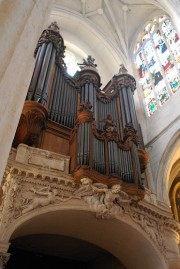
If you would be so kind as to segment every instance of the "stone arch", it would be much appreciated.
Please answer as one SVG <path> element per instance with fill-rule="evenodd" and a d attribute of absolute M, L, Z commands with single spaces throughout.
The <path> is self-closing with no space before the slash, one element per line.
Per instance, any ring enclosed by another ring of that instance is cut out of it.
<path fill-rule="evenodd" d="M 37 210 L 31 211 L 10 224 L 3 235 L 2 239 L 7 242 L 13 239 L 28 235 L 41 234 L 49 234 L 66 236 L 85 241 L 95 245 L 110 253 L 126 266 L 127 269 L 132 269 L 136 268 L 141 269 L 149 269 L 153 268 L 164 269 L 166 268 L 165 260 L 156 247 L 152 243 L 146 234 L 136 227 L 130 219 L 121 217 L 118 219 L 104 220 L 96 218 L 93 212 L 82 206 L 61 206 L 61 209 L 57 206 L 48 206 Z"/>
<path fill-rule="evenodd" d="M 156 180 L 157 184 L 156 186 L 157 196 L 158 200 L 160 200 L 164 202 L 168 205 L 170 205 L 168 196 L 169 192 L 173 179 L 173 177 L 169 177 L 173 166 L 178 159 L 180 159 L 180 130 L 178 130 L 171 138 L 168 143 L 160 161 L 159 167 Z"/>

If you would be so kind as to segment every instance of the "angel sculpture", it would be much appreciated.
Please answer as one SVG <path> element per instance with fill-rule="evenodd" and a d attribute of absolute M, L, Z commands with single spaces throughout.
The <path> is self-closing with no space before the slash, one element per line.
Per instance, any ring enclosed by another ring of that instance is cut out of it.
<path fill-rule="evenodd" d="M 108 132 L 116 132 L 116 126 L 112 119 L 112 116 L 109 114 L 108 114 L 106 119 L 102 121 L 106 122 L 105 123 L 105 125 L 103 127 L 104 130 Z"/>
<path fill-rule="evenodd" d="M 111 210 L 115 205 L 116 204 L 121 205 L 121 203 L 129 203 L 131 200 L 128 195 L 128 194 L 122 191 L 121 190 L 121 185 L 117 184 L 115 185 L 113 185 L 110 189 L 106 187 L 101 189 L 94 186 L 92 186 L 93 190 L 99 193 L 103 193 L 103 195 L 101 197 L 101 202 L 105 205 L 108 210 Z"/>
<path fill-rule="evenodd" d="M 93 185 L 93 181 L 89 178 L 82 178 L 81 181 L 81 187 L 73 193 L 74 197 L 79 198 L 77 197 L 82 197 L 85 202 L 93 209 L 97 212 L 103 212 L 107 211 L 106 207 L 105 206 L 101 201 L 101 197 L 100 193 L 96 192 L 95 189 L 100 189 L 97 187 L 101 186 L 101 188 L 105 186 L 104 184 L 98 183 L 94 183 Z"/>
<path fill-rule="evenodd" d="M 33 198 L 30 204 L 28 204 L 28 206 L 22 210 L 22 213 L 25 213 L 30 211 L 36 208 L 45 206 L 55 203 L 58 199 L 58 201 L 65 202 L 71 199 L 73 197 L 64 198 L 58 197 L 59 193 L 59 191 L 58 190 L 54 188 L 55 189 L 49 189 L 49 187 L 44 187 L 39 190 L 34 189 L 36 188 L 31 188 L 30 191 L 39 196 Z"/>

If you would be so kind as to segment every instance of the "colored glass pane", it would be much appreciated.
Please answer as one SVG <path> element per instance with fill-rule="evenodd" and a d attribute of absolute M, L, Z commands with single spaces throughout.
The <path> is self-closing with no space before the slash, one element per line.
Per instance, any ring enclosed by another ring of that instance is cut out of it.
<path fill-rule="evenodd" d="M 180 40 L 179 36 L 172 25 L 172 23 L 168 20 L 167 20 L 163 22 L 162 27 L 162 31 L 169 45 L 170 49 L 172 52 L 174 56 L 179 68 L 180 68 Z"/>
<path fill-rule="evenodd" d="M 141 51 L 137 54 L 136 58 L 135 63 L 136 61 L 136 65 L 140 78 L 142 78 L 146 75 L 147 71 L 147 67 L 145 61 L 142 51 Z"/>
<path fill-rule="evenodd" d="M 143 42 L 150 38 L 150 37 L 149 33 L 145 33 L 145 34 L 142 39 L 142 43 Z"/>
<path fill-rule="evenodd" d="M 143 38 L 141 34 L 142 43 L 138 43 L 137 54 L 136 52 L 135 60 L 140 79 L 140 84 L 142 87 L 144 99 L 145 106 L 148 114 L 150 117 L 158 108 L 158 106 L 162 106 L 170 97 L 170 92 L 174 93 L 180 89 L 180 76 L 179 72 L 180 66 L 180 38 L 169 19 L 165 16 L 161 16 L 161 17 L 150 22 L 145 28 Z"/>
<path fill-rule="evenodd" d="M 170 80 L 169 84 L 170 82 L 170 86 L 173 93 L 174 93 L 178 90 L 180 89 L 180 77 L 178 76 L 176 77 L 171 80 Z"/>
<path fill-rule="evenodd" d="M 158 99 L 160 103 L 160 105 L 163 105 L 169 98 L 169 94 L 164 82 L 162 81 L 158 87 L 155 87 L 155 89 L 157 93 Z"/>
<path fill-rule="evenodd" d="M 153 115 L 153 113 L 157 110 L 158 106 L 157 108 L 157 103 L 155 99 L 156 98 L 152 98 L 148 99 L 148 101 L 146 107 L 147 111 L 149 116 Z"/>

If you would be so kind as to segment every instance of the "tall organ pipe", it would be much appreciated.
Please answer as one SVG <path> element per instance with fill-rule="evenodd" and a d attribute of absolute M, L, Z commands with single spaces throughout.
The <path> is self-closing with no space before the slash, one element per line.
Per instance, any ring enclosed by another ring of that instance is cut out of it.
<path fill-rule="evenodd" d="M 127 124 L 132 123 L 135 129 L 137 130 L 138 125 L 136 113 L 134 105 L 133 95 L 136 88 L 136 82 L 134 78 L 126 72 L 128 71 L 124 69 L 125 70 L 120 69 L 119 74 L 116 75 L 115 78 L 117 82 L 119 94 L 120 103 L 121 117 L 121 118 L 123 126 L 124 128 Z"/>
<path fill-rule="evenodd" d="M 136 131 L 137 129 L 138 131 L 138 125 L 136 113 L 134 105 L 133 95 L 136 88 L 136 83 L 134 77 L 133 77 L 127 73 L 127 70 L 123 67 L 121 67 L 118 74 L 115 77 L 118 87 L 119 97 L 120 101 L 121 119 L 123 127 L 124 129 L 128 124 L 132 124 Z M 137 145 L 133 144 L 132 154 L 128 151 L 124 151 L 123 156 L 123 165 L 124 169 L 123 174 L 125 171 L 124 177 L 126 182 L 131 183 L 140 183 L 141 179 L 140 167 L 139 163 L 138 154 L 138 150 Z M 137 177 L 139 182 L 135 182 Z"/>
<path fill-rule="evenodd" d="M 99 89 L 100 85 L 100 77 L 98 73 L 96 68 L 88 65 L 88 62 L 86 66 L 85 64 L 81 69 L 81 70 L 78 74 L 78 75 L 77 79 L 79 80 L 80 88 L 80 102 L 83 103 L 87 102 L 91 103 L 93 115 L 96 121 L 96 91 Z"/>
<path fill-rule="evenodd" d="M 56 22 L 53 22 L 48 28 L 43 31 L 37 45 L 34 55 L 36 58 L 35 68 L 28 91 L 26 99 L 38 102 L 44 105 L 46 104 L 48 95 L 49 86 L 52 75 L 53 67 L 56 60 L 57 64 L 63 65 L 63 53 L 62 53 L 65 49 L 64 42 L 59 32 L 59 28 Z"/>

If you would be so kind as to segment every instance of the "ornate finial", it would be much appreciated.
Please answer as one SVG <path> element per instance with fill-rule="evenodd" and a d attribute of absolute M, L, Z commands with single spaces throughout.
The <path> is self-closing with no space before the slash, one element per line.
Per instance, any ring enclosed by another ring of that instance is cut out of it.
<path fill-rule="evenodd" d="M 64 54 L 65 50 L 64 41 L 62 37 L 59 32 L 60 29 L 56 21 L 55 21 L 51 23 L 48 28 L 43 31 L 38 41 L 38 43 L 34 53 L 34 57 L 36 57 L 38 49 L 45 43 L 52 43 L 54 47 L 56 50 L 56 59 L 55 59 L 57 64 L 63 67 L 64 70 L 66 67 L 66 66 L 63 59 L 65 57 Z"/>
<path fill-rule="evenodd" d="M 83 59 L 83 63 L 81 64 L 77 64 L 79 65 L 81 69 L 87 66 L 87 67 L 91 67 L 95 68 L 98 66 L 94 63 L 95 61 L 95 60 L 92 56 L 88 55 L 87 60 Z"/>
<path fill-rule="evenodd" d="M 59 27 L 56 21 L 52 22 L 48 27 L 48 29 L 52 30 L 59 33 L 60 28 Z"/>
<path fill-rule="evenodd" d="M 124 65 L 125 64 L 120 64 L 119 74 L 127 74 L 128 72 Z"/>

